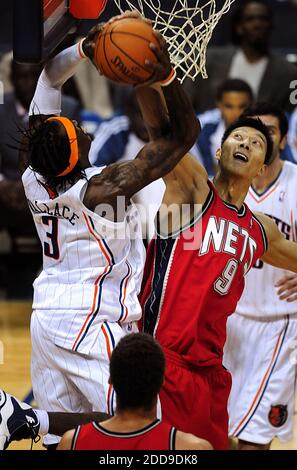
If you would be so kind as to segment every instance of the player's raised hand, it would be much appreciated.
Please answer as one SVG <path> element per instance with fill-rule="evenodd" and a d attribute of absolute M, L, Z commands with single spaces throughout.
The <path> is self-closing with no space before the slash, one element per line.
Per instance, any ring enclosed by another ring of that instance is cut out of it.
<path fill-rule="evenodd" d="M 275 287 L 279 288 L 277 292 L 278 296 L 279 296 L 280 300 L 285 300 L 288 302 L 292 302 L 297 300 L 297 275 L 292 273 L 287 275 L 283 277 L 277 282 Z"/>
<path fill-rule="evenodd" d="M 129 9 L 128 11 L 126 11 L 120 15 L 117 15 L 111 18 L 108 22 L 110 24 L 118 20 L 130 18 L 134 18 L 140 20 L 142 20 L 147 23 L 151 25 L 152 24 L 151 20 L 148 19 L 142 16 L 139 11 L 135 10 L 130 11 Z"/>
<path fill-rule="evenodd" d="M 93 63 L 97 67 L 94 61 L 94 53 L 97 39 L 104 27 L 108 23 L 112 23 L 117 20 L 128 18 L 140 19 L 147 23 L 151 25 L 151 21 L 143 17 L 137 10 L 127 11 L 120 15 L 113 16 L 107 23 L 100 23 L 95 26 L 91 29 L 86 37 L 83 42 L 82 45 L 83 50 L 86 55 Z"/>
<path fill-rule="evenodd" d="M 136 86 L 138 87 L 143 86 L 148 86 L 166 80 L 171 74 L 173 70 L 166 42 L 163 36 L 158 31 L 154 30 L 154 34 L 158 41 L 160 48 L 151 42 L 149 46 L 154 53 L 158 61 L 155 63 L 149 60 L 145 60 L 145 64 L 148 69 L 151 70 L 152 74 L 151 78 L 147 81 Z"/>

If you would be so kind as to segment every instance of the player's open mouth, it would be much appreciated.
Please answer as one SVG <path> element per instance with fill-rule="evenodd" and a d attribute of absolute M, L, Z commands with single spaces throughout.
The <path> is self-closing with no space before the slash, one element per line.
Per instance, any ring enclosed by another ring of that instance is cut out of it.
<path fill-rule="evenodd" d="M 248 157 L 244 154 L 240 152 L 237 152 L 234 154 L 234 158 L 237 160 L 239 160 L 244 162 L 248 162 Z"/>

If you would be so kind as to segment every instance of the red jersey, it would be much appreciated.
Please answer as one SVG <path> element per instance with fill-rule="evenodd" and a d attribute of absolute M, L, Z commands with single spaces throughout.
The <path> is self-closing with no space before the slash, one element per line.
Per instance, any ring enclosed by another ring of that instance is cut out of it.
<path fill-rule="evenodd" d="M 162 422 L 157 419 L 153 422 L 144 428 L 134 432 L 124 433 L 111 432 L 98 423 L 94 422 L 80 426 L 76 429 L 72 444 L 72 450 L 175 450 L 176 429 L 172 426 Z"/>
<path fill-rule="evenodd" d="M 240 211 L 234 206 L 223 201 L 214 187 L 209 181 L 210 191 L 201 211 L 194 221 L 180 231 L 164 238 L 159 234 L 152 241 L 148 250 L 142 289 L 141 300 L 144 315 L 143 322 L 143 330 L 154 335 L 166 352 L 166 348 L 180 355 L 186 362 L 195 366 L 209 366 L 221 363 L 226 335 L 226 325 L 227 317 L 234 312 L 244 289 L 244 277 L 257 260 L 262 257 L 267 247 L 267 240 L 263 226 L 244 203 Z"/>

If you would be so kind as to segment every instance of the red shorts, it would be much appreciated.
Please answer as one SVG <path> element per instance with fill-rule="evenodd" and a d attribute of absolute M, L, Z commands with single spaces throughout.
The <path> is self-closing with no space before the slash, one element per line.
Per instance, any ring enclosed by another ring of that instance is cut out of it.
<path fill-rule="evenodd" d="M 165 349 L 166 362 L 165 381 L 160 394 L 162 413 L 162 419 L 175 427 L 179 430 L 193 434 L 210 442 L 216 450 L 228 449 L 228 417 L 227 404 L 232 384 L 231 374 L 221 365 L 207 367 L 193 368 L 185 363 L 180 356 Z"/>

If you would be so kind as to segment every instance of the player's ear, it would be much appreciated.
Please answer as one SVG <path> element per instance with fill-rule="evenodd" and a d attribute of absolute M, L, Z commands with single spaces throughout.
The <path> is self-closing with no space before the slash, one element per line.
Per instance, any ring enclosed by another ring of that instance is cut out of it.
<path fill-rule="evenodd" d="M 111 385 L 112 385 L 112 381 L 110 376 L 109 375 L 108 384 Z"/>
<path fill-rule="evenodd" d="M 220 161 L 221 156 L 222 152 L 222 149 L 220 148 L 216 151 L 215 158 L 217 161 Z"/>
<path fill-rule="evenodd" d="M 279 147 L 281 151 L 284 150 L 285 146 L 286 148 L 287 142 L 287 135 L 285 135 L 280 142 Z"/>

